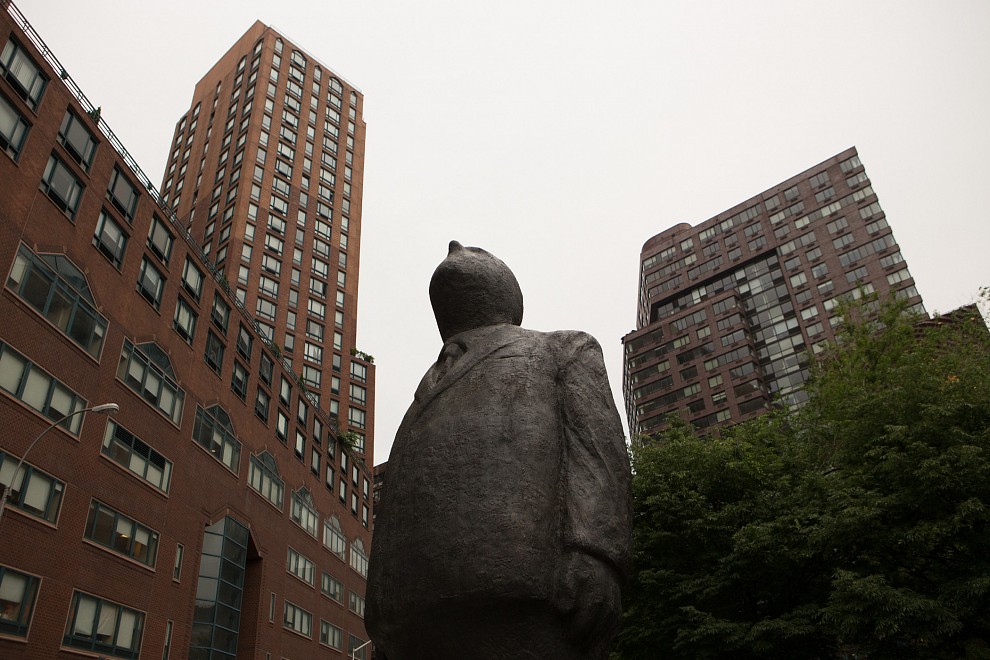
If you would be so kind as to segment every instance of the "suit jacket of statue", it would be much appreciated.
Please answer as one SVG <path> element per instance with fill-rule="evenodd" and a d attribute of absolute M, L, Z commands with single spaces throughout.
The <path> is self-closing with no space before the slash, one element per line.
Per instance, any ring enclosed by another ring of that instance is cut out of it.
<path fill-rule="evenodd" d="M 506 324 L 473 329 L 448 339 L 437 363 L 426 374 L 400 426 L 392 448 L 382 495 L 382 514 L 376 519 L 367 588 L 367 624 L 373 638 L 427 616 L 435 606 L 463 603 L 466 607 L 512 601 L 559 603 L 567 556 L 583 555 L 617 586 L 627 577 L 630 561 L 631 529 L 630 473 L 623 433 L 607 379 L 600 347 L 592 336 L 574 331 L 542 333 Z"/>

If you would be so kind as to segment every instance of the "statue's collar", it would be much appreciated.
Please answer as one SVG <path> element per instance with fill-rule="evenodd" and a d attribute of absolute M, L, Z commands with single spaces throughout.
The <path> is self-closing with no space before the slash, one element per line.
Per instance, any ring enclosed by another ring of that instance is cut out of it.
<path fill-rule="evenodd" d="M 444 347 L 454 343 L 459 344 L 464 350 L 485 342 L 489 337 L 494 338 L 511 329 L 518 328 L 517 325 L 504 323 L 499 324 L 484 326 L 463 331 L 452 336 L 444 342 Z"/>

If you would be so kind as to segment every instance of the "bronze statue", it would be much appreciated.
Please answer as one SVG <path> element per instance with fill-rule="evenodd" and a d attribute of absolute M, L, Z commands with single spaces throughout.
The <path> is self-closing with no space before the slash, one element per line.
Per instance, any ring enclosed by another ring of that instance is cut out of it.
<path fill-rule="evenodd" d="M 521 328 L 523 297 L 514 275 L 502 261 L 482 249 L 453 243 L 429 284 L 431 299 L 444 345 L 438 358 L 423 379 L 397 433 L 390 457 L 381 515 L 376 522 L 368 577 L 366 627 L 377 648 L 390 660 L 499 660 L 519 658 L 574 660 L 605 658 L 621 616 L 620 588 L 629 571 L 631 535 L 630 470 L 621 426 L 608 383 L 600 347 L 593 337 L 579 331 L 541 332 Z"/>

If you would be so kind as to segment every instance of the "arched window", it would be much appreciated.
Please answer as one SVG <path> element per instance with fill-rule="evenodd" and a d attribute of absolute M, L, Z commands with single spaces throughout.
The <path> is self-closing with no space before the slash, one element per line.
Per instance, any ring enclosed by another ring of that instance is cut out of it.
<path fill-rule="evenodd" d="M 366 578 L 368 570 L 368 558 L 365 552 L 363 541 L 358 537 L 351 543 L 350 552 L 350 566 L 361 575 Z"/>
<path fill-rule="evenodd" d="M 167 354 L 154 341 L 136 345 L 125 339 L 118 367 L 117 377 L 177 425 L 180 423 L 184 399 L 184 391 L 178 387 L 176 376 Z"/>
<path fill-rule="evenodd" d="M 283 499 L 284 483 L 280 476 L 275 459 L 269 452 L 265 451 L 259 455 L 250 455 L 249 482 L 251 487 L 281 510 Z"/>
<path fill-rule="evenodd" d="M 345 560 L 347 544 L 346 539 L 341 530 L 340 522 L 336 515 L 332 515 L 325 520 L 323 542 L 325 547 L 332 553 L 343 561 Z"/>
<path fill-rule="evenodd" d="M 36 254 L 22 244 L 17 254 L 6 286 L 93 357 L 99 357 L 106 332 L 107 319 L 97 312 L 93 296 L 85 276 L 64 254 Z"/>
<path fill-rule="evenodd" d="M 317 537 L 317 529 L 319 516 L 310 492 L 306 487 L 302 487 L 292 493 L 292 498 L 290 516 L 292 520 L 314 537 Z"/>
<path fill-rule="evenodd" d="M 208 408 L 197 407 L 196 418 L 193 431 L 193 439 L 207 450 L 219 461 L 225 465 L 235 473 L 239 472 L 239 458 L 241 443 L 237 438 L 229 414 L 222 408 L 216 404 Z"/>

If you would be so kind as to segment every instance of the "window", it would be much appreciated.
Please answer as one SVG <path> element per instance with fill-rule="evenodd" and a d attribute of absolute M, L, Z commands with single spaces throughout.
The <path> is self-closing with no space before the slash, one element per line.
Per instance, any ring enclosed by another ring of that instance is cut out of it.
<path fill-rule="evenodd" d="M 203 274 L 193 263 L 191 259 L 187 257 L 185 263 L 182 280 L 182 284 L 186 291 L 190 293 L 198 303 L 201 296 L 203 280 Z"/>
<path fill-rule="evenodd" d="M 119 225 L 104 209 L 100 215 L 94 236 L 93 245 L 111 261 L 115 267 L 120 268 L 126 247 L 127 236 Z"/>
<path fill-rule="evenodd" d="M 323 319 L 325 315 L 326 305 L 313 299 L 309 299 L 307 303 L 308 310 L 310 314 L 319 319 Z"/>
<path fill-rule="evenodd" d="M 0 387 L 50 420 L 57 421 L 88 406 L 86 400 L 41 369 L 11 347 L 0 342 Z M 75 415 L 59 424 L 73 435 L 78 435 L 83 415 Z"/>
<path fill-rule="evenodd" d="M 6 634 L 21 637 L 26 637 L 31 619 L 40 580 L 32 575 L 25 574 L 5 566 L 0 565 L 0 604 L 2 608 L 0 612 L 0 634 Z"/>
<path fill-rule="evenodd" d="M 222 298 L 219 292 L 215 292 L 215 296 L 211 313 L 211 319 L 214 325 L 224 333 L 227 333 L 230 311 L 230 307 Z"/>
<path fill-rule="evenodd" d="M 206 363 L 218 374 L 221 372 L 224 352 L 225 348 L 223 344 L 217 336 L 210 330 L 207 337 L 206 346 L 204 357 Z"/>
<path fill-rule="evenodd" d="M 291 507 L 290 518 L 315 538 L 317 535 L 318 515 L 311 494 L 307 488 L 303 487 L 296 491 L 291 494 Z"/>
<path fill-rule="evenodd" d="M 256 306 L 256 312 L 258 316 L 274 321 L 276 316 L 277 306 L 269 300 L 262 298 L 258 298 Z"/>
<path fill-rule="evenodd" d="M 880 266 L 886 269 L 903 262 L 903 257 L 900 252 L 896 252 L 880 259 Z"/>
<path fill-rule="evenodd" d="M 897 284 L 906 280 L 911 279 L 911 276 L 907 268 L 903 268 L 887 275 L 888 284 L 893 285 Z"/>
<path fill-rule="evenodd" d="M 870 235 L 874 235 L 878 233 L 889 226 L 885 219 L 881 217 L 877 220 L 866 225 L 866 230 Z"/>
<path fill-rule="evenodd" d="M 125 339 L 117 371 L 117 377 L 176 424 L 180 421 L 185 392 L 177 386 L 174 373 L 167 355 L 157 344 L 151 342 L 135 346 L 130 341 Z"/>
<path fill-rule="evenodd" d="M 181 575 L 182 563 L 184 552 L 184 548 L 182 544 L 177 544 L 174 560 L 172 577 L 174 581 L 179 581 Z"/>
<path fill-rule="evenodd" d="M 311 459 L 310 468 L 313 473 L 318 476 L 320 472 L 321 453 L 319 447 L 315 446 L 311 448 Z"/>
<path fill-rule="evenodd" d="M 7 41 L 0 56 L 0 71 L 14 90 L 18 92 L 32 110 L 36 110 L 41 99 L 48 81 L 47 78 L 19 44 L 11 38 Z"/>
<path fill-rule="evenodd" d="M 365 599 L 354 591 L 349 591 L 349 609 L 360 617 L 364 618 L 365 606 Z"/>
<path fill-rule="evenodd" d="M 9 104 L 4 97 L 0 95 L 0 149 L 4 150 L 15 162 L 19 156 L 30 127 L 17 110 Z"/>
<path fill-rule="evenodd" d="M 282 443 L 285 444 L 287 440 L 288 426 L 288 418 L 283 411 L 279 410 L 277 411 L 276 426 L 275 428 L 276 434 Z"/>
<path fill-rule="evenodd" d="M 352 426 L 364 430 L 366 417 L 365 411 L 353 407 L 349 407 L 348 414 L 348 423 Z"/>
<path fill-rule="evenodd" d="M 66 646 L 90 650 L 111 655 L 115 657 L 133 659 L 139 657 L 145 616 L 142 612 L 75 590 L 70 608 L 70 614 L 63 641 Z"/>
<path fill-rule="evenodd" d="M 239 457 L 241 445 L 234 432 L 230 418 L 226 411 L 217 404 L 206 409 L 197 406 L 196 417 L 193 432 L 193 439 L 213 455 L 217 460 L 225 465 L 236 474 L 239 470 Z"/>
<path fill-rule="evenodd" d="M 304 457 L 305 443 L 305 436 L 302 432 L 297 429 L 296 432 L 294 450 L 296 457 L 302 461 Z"/>
<path fill-rule="evenodd" d="M 206 527 L 204 532 L 196 593 L 195 621 L 192 625 L 189 658 L 233 657 L 236 649 L 242 604 L 245 599 L 244 590 L 245 569 L 250 535 L 246 527 L 233 518 L 228 516 Z M 260 610 L 260 595 L 255 591 L 256 605 Z"/>
<path fill-rule="evenodd" d="M 861 162 L 857 155 L 852 157 L 841 162 L 840 165 L 841 170 L 843 173 L 847 173 L 856 168 L 861 166 Z"/>
<path fill-rule="evenodd" d="M 273 256 L 266 254 L 264 254 L 262 258 L 262 268 L 266 271 L 275 274 L 276 276 L 280 275 L 281 263 L 278 259 Z"/>
<path fill-rule="evenodd" d="M 324 334 L 324 326 L 312 320 L 307 320 L 306 325 L 306 336 L 322 343 Z"/>
<path fill-rule="evenodd" d="M 322 383 L 322 372 L 317 368 L 303 364 L 302 377 L 306 383 L 316 389 L 319 389 Z"/>
<path fill-rule="evenodd" d="M 848 283 L 852 284 L 858 281 L 865 280 L 868 276 L 868 270 L 866 266 L 861 266 L 845 274 Z"/>
<path fill-rule="evenodd" d="M 243 400 L 245 399 L 247 390 L 247 382 L 248 376 L 246 368 L 238 361 L 234 359 L 231 382 L 231 389 L 237 396 Z"/>
<path fill-rule="evenodd" d="M 873 203 L 859 209 L 860 217 L 865 220 L 870 218 L 874 215 L 881 212 L 881 209 L 878 202 Z"/>
<path fill-rule="evenodd" d="M 767 245 L 767 240 L 765 236 L 760 236 L 748 242 L 748 247 L 751 251 L 755 251 Z"/>
<path fill-rule="evenodd" d="M 366 405 L 366 387 L 352 383 L 350 386 L 350 401 L 362 405 Z"/>
<path fill-rule="evenodd" d="M 368 569 L 368 558 L 364 551 L 363 543 L 360 539 L 356 539 L 351 545 L 350 552 L 350 566 L 361 575 L 366 578 Z"/>
<path fill-rule="evenodd" d="M 326 548 L 333 554 L 343 561 L 345 557 L 347 545 L 346 539 L 342 533 L 339 520 L 336 516 L 331 516 L 325 520 L 324 526 L 323 543 Z"/>
<path fill-rule="evenodd" d="M 326 621 L 321 619 L 320 624 L 320 643 L 337 650 L 342 650 L 342 630 Z"/>
<path fill-rule="evenodd" d="M 129 223 L 133 221 L 138 199 L 137 190 L 126 177 L 119 168 L 115 167 L 111 182 L 107 192 L 107 198 L 124 216 Z"/>
<path fill-rule="evenodd" d="M 0 489 L 10 487 L 10 492 L 7 499 L 7 505 L 54 524 L 57 519 L 61 502 L 65 487 L 64 483 L 24 462 L 15 476 L 14 472 L 19 459 L 9 454 L 0 452 Z M 0 623 L 4 617 L 0 612 Z M 1 597 L 0 600 L 10 600 Z"/>
<path fill-rule="evenodd" d="M 191 344 L 194 337 L 195 328 L 197 316 L 190 305 L 180 296 L 177 301 L 173 326 L 176 331 L 186 342 Z"/>
<path fill-rule="evenodd" d="M 92 499 L 85 531 L 85 537 L 118 553 L 138 561 L 154 568 L 156 559 L 159 534 L 158 533 L 100 502 Z"/>
<path fill-rule="evenodd" d="M 264 452 L 257 456 L 250 455 L 249 482 L 252 488 L 281 510 L 283 499 L 284 483 L 280 476 L 274 457 L 269 452 Z"/>
<path fill-rule="evenodd" d="M 290 547 L 289 547 L 286 567 L 288 572 L 294 575 L 312 586 L 315 586 L 315 564 L 307 558 Z"/>
<path fill-rule="evenodd" d="M 40 187 L 48 196 L 70 219 L 74 218 L 84 187 L 72 172 L 53 153 L 50 157 L 42 178 Z"/>
<path fill-rule="evenodd" d="M 7 284 L 10 289 L 93 357 L 98 357 L 102 348 L 108 321 L 96 311 L 94 300 L 83 273 L 63 255 L 36 255 L 22 244 L 15 258 Z"/>
<path fill-rule="evenodd" d="M 168 492 L 172 469 L 172 463 L 146 443 L 111 419 L 107 425 L 101 451 L 106 456 L 161 491 Z"/>
<path fill-rule="evenodd" d="M 236 348 L 238 353 L 243 357 L 250 362 L 253 343 L 253 338 L 249 330 L 244 325 L 240 325 L 238 335 Z"/>
<path fill-rule="evenodd" d="M 153 305 L 155 309 L 159 308 L 164 288 L 165 279 L 161 272 L 149 261 L 147 257 L 143 258 L 138 280 L 137 289 L 147 301 Z"/>
<path fill-rule="evenodd" d="M 322 364 L 323 348 L 307 341 L 304 346 L 304 352 L 305 358 L 317 364 Z"/>
<path fill-rule="evenodd" d="M 255 414 L 267 424 L 270 404 L 270 395 L 258 386 L 255 407 Z"/>
<path fill-rule="evenodd" d="M 58 140 L 81 167 L 85 171 L 89 171 L 97 145 L 96 141 L 81 119 L 70 109 L 65 113 L 58 135 Z"/>
<path fill-rule="evenodd" d="M 288 628 L 305 636 L 310 638 L 312 631 L 312 614 L 293 604 L 285 600 L 284 621 L 284 627 Z"/>
<path fill-rule="evenodd" d="M 367 660 L 368 657 L 367 652 L 368 651 L 367 640 L 364 640 L 353 635 L 349 635 L 348 650 L 348 655 L 357 660 Z"/>

